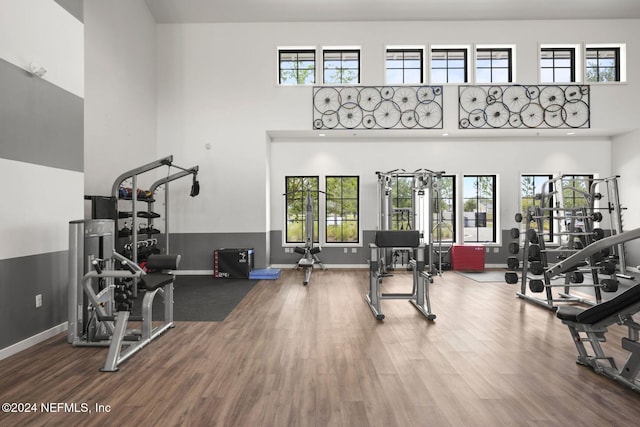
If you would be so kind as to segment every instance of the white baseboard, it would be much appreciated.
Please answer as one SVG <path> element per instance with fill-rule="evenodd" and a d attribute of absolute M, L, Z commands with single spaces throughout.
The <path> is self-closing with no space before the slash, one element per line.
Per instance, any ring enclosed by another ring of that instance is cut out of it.
<path fill-rule="evenodd" d="M 63 323 L 17 343 L 0 350 L 0 360 L 2 360 L 16 354 L 50 338 L 51 338 L 68 329 L 68 322 Z"/>

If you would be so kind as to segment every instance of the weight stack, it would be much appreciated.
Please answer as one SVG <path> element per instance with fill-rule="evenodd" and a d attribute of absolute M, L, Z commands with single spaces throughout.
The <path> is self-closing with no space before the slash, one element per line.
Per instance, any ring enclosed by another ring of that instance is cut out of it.
<path fill-rule="evenodd" d="M 214 269 L 214 278 L 239 278 L 248 279 L 254 265 L 254 248 L 222 248 L 214 251 L 213 259 Z"/>

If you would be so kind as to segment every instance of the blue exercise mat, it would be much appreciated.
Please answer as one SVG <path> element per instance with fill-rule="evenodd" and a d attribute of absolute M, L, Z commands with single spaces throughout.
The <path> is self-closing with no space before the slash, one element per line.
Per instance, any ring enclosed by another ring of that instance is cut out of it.
<path fill-rule="evenodd" d="M 266 269 L 256 269 L 251 271 L 249 275 L 249 279 L 270 280 L 277 280 L 280 276 L 281 270 L 276 268 L 270 268 Z"/>

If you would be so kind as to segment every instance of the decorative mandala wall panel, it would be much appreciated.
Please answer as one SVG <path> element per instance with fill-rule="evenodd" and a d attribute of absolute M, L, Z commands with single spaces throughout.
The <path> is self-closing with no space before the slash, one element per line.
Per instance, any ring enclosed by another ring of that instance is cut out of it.
<path fill-rule="evenodd" d="M 313 129 L 443 129 L 442 86 L 340 86 L 334 87 L 322 86 L 313 88 Z"/>
<path fill-rule="evenodd" d="M 505 128 L 590 128 L 590 105 L 589 101 L 590 89 L 588 85 L 509 85 L 505 86 L 459 86 L 459 129 Z"/>

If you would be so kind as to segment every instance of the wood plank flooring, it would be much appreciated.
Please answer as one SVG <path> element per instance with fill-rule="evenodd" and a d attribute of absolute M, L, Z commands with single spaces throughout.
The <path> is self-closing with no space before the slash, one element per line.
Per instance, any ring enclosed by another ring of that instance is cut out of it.
<path fill-rule="evenodd" d="M 430 323 L 405 300 L 383 300 L 384 322 L 376 321 L 363 299 L 368 285 L 368 270 L 337 270 L 315 271 L 308 286 L 302 286 L 302 271 L 284 271 L 279 281 L 260 281 L 223 323 L 178 322 L 175 327 L 120 366 L 118 373 L 99 373 L 107 353 L 105 348 L 73 348 L 62 334 L 0 362 L 0 402 L 36 403 L 38 413 L 0 413 L 0 426 L 110 425 L 197 426 L 385 426 L 637 426 L 640 422 L 640 395 L 574 362 L 577 354 L 568 331 L 551 311 L 515 297 L 516 288 L 504 283 L 479 283 L 450 271 L 437 278 L 431 288 L 432 308 L 438 319 Z M 402 272 L 384 280 L 384 292 L 408 292 L 411 288 L 411 275 Z M 611 327 L 606 346 L 622 362 L 627 354 L 619 349 L 623 328 Z M 62 407 L 58 413 L 42 413 L 42 403 L 76 403 L 78 412 Z M 96 403 L 110 408 L 109 412 L 96 412 Z"/>

